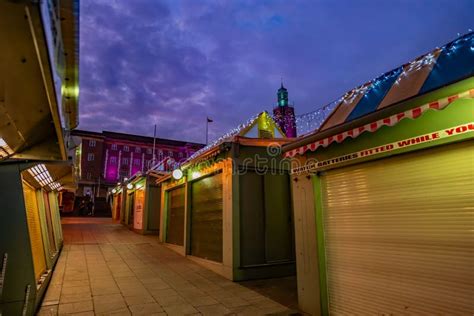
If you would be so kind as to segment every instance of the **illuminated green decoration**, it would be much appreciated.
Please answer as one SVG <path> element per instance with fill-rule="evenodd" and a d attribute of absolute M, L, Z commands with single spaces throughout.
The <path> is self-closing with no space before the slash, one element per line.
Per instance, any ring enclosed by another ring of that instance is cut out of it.
<path fill-rule="evenodd" d="M 283 83 L 281 83 L 281 86 L 277 93 L 278 99 L 278 105 L 284 107 L 284 106 L 288 106 L 288 93 L 287 89 L 283 86 Z"/>
<path fill-rule="evenodd" d="M 274 123 L 273 119 L 269 116 L 267 112 L 262 112 L 257 119 L 258 125 L 258 137 L 261 138 L 274 138 L 275 136 L 274 132 L 276 124 Z"/>

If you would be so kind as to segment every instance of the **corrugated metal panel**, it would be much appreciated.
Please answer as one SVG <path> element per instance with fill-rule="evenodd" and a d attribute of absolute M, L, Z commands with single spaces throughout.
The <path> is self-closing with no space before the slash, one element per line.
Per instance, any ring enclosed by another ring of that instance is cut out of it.
<path fill-rule="evenodd" d="M 222 262 L 223 250 L 223 195 L 222 174 L 220 173 L 196 181 L 192 183 L 191 208 L 191 254 L 198 257 L 219 262 Z"/>
<path fill-rule="evenodd" d="M 122 200 L 121 201 L 122 194 L 120 193 L 115 196 L 113 200 L 113 219 L 118 220 L 120 219 L 121 206 Z"/>
<path fill-rule="evenodd" d="M 182 246 L 184 245 L 184 225 L 185 203 L 185 190 L 184 186 L 172 189 L 168 193 L 168 208 L 167 227 L 166 242 Z"/>
<path fill-rule="evenodd" d="M 51 211 L 53 225 L 55 233 L 54 235 L 55 237 L 56 245 L 57 249 L 59 249 L 63 240 L 61 221 L 59 211 L 58 194 L 54 192 L 50 192 L 49 195 L 49 199 Z"/>
<path fill-rule="evenodd" d="M 135 196 L 133 192 L 131 193 L 127 193 L 127 202 L 128 202 L 127 206 L 128 220 L 127 224 L 129 225 L 133 225 L 134 219 L 134 214 Z"/>
<path fill-rule="evenodd" d="M 143 215 L 145 200 L 145 190 L 142 188 L 135 190 L 135 203 L 133 211 L 134 213 L 134 218 L 133 227 L 136 229 L 142 229 L 143 227 Z"/>
<path fill-rule="evenodd" d="M 327 276 L 330 314 L 379 315 L 438 315 L 442 314 L 471 315 L 474 310 L 474 243 L 472 230 L 474 223 L 474 141 L 462 143 L 334 170 L 322 175 L 323 216 L 327 266 Z"/>
<path fill-rule="evenodd" d="M 39 211 L 37 202 L 36 197 L 35 190 L 29 186 L 26 182 L 23 182 L 23 188 L 27 219 L 28 229 L 29 233 L 33 259 L 34 271 L 36 280 L 38 281 L 43 272 L 46 270 L 46 264 L 40 224 Z"/>
<path fill-rule="evenodd" d="M 54 231 L 52 220 L 50 203 L 49 199 L 48 192 L 45 191 L 41 193 L 44 201 L 44 206 L 46 218 L 47 229 L 50 249 L 49 250 L 51 256 L 55 251 L 56 253 L 56 243 L 54 237 Z"/>

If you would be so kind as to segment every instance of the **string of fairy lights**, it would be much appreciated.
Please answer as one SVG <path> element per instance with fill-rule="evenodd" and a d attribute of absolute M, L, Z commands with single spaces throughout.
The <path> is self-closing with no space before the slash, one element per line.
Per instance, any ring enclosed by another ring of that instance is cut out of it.
<path fill-rule="evenodd" d="M 201 149 L 192 154 L 184 163 L 188 161 L 190 161 L 199 156 L 203 153 L 214 147 L 219 145 L 237 135 L 243 130 L 251 126 L 259 116 L 261 114 L 256 114 L 249 119 L 245 122 L 230 130 Z"/>
<path fill-rule="evenodd" d="M 314 111 L 295 116 L 297 132 L 299 136 L 312 132 L 318 129 L 338 104 L 349 104 L 353 102 L 361 96 L 366 96 L 368 91 L 379 87 L 388 80 L 393 80 L 394 76 L 398 76 L 394 83 L 399 84 L 404 79 L 412 73 L 418 71 L 424 67 L 430 66 L 436 62 L 437 58 L 442 52 L 446 52 L 446 56 L 450 56 L 455 52 L 463 45 L 470 44 L 469 49 L 474 52 L 474 33 L 469 29 L 469 33 L 440 48 L 438 48 L 400 67 L 385 73 L 380 76 L 369 81 L 349 91 L 338 99 Z"/>

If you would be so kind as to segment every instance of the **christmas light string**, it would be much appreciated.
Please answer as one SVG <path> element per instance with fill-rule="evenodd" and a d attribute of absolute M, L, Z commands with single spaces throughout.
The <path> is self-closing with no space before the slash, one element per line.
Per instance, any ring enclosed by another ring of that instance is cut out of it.
<path fill-rule="evenodd" d="M 241 131 L 249 127 L 257 120 L 261 113 L 258 114 L 253 116 L 248 120 L 245 123 L 241 124 L 235 128 L 232 129 L 201 149 L 197 151 L 182 163 L 179 165 L 182 165 L 190 161 L 199 156 L 203 153 L 225 142 L 226 141 L 231 140 L 234 136 L 238 135 Z"/>
<path fill-rule="evenodd" d="M 298 136 L 301 136 L 315 131 L 319 128 L 334 109 L 341 103 L 348 104 L 352 103 L 357 98 L 361 95 L 367 96 L 367 92 L 378 87 L 387 80 L 391 79 L 395 76 L 398 76 L 394 84 L 398 84 L 413 72 L 415 72 L 426 66 L 430 66 L 436 63 L 437 56 L 444 50 L 449 57 L 463 45 L 470 44 L 470 50 L 474 52 L 474 33 L 469 29 L 469 33 L 462 36 L 450 43 L 434 50 L 402 66 L 388 72 L 384 73 L 380 76 L 369 81 L 347 92 L 338 99 L 314 111 L 295 116 Z"/>

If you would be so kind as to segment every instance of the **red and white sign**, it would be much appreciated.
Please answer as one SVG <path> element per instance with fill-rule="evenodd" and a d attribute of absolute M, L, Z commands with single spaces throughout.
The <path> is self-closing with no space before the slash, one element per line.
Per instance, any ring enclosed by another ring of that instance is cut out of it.
<path fill-rule="evenodd" d="M 412 146 L 430 142 L 436 140 L 467 133 L 474 133 L 474 122 L 464 124 L 414 137 L 371 148 L 329 159 L 321 161 L 313 160 L 307 160 L 303 166 L 292 168 L 291 173 L 293 174 L 297 174 L 314 171 L 320 169 L 350 161 L 376 155 L 401 149 Z"/>
<path fill-rule="evenodd" d="M 405 118 L 416 119 L 429 109 L 441 110 L 442 109 L 455 100 L 461 98 L 474 98 L 474 89 L 470 89 L 470 90 L 420 106 L 391 116 L 342 133 L 302 146 L 284 153 L 284 157 L 293 157 L 297 154 L 302 155 L 309 150 L 314 151 L 321 146 L 326 147 L 335 142 L 340 143 L 349 137 L 355 138 L 364 132 L 368 131 L 373 133 L 383 126 L 393 126 Z"/>

